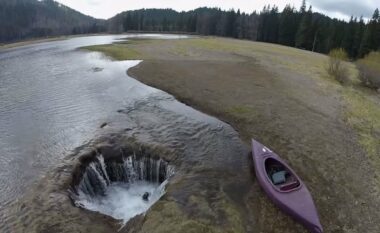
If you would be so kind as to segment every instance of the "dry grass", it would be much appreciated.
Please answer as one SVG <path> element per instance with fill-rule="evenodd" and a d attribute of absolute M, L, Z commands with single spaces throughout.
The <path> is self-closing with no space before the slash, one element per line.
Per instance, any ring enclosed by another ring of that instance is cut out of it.
<path fill-rule="evenodd" d="M 361 146 L 365 149 L 367 156 L 375 169 L 376 174 L 377 178 L 376 180 L 378 184 L 377 186 L 377 190 L 380 191 L 380 104 L 379 99 L 376 95 L 371 98 L 370 94 L 362 90 L 353 88 L 346 88 L 342 93 L 344 98 L 347 103 L 347 108 L 345 115 L 348 124 L 355 129 L 359 137 L 359 142 Z"/>
<path fill-rule="evenodd" d="M 380 89 L 380 52 L 372 52 L 364 58 L 360 60 L 357 62 L 357 66 L 359 70 L 359 77 L 363 85 L 370 88 Z"/>
<path fill-rule="evenodd" d="M 345 65 L 344 61 L 348 61 L 348 56 L 345 50 L 341 48 L 337 49 L 333 49 L 329 54 L 329 60 L 328 64 L 326 68 L 328 74 L 335 78 L 339 83 L 344 84 L 348 83 L 349 79 L 348 75 L 348 71 Z"/>

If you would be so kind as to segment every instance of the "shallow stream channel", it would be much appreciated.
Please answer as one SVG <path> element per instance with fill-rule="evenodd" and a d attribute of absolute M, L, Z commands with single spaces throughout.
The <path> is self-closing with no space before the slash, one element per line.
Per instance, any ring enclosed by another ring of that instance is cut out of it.
<path fill-rule="evenodd" d="M 206 228 L 220 231 L 224 229 L 251 231 L 248 217 L 245 202 L 250 198 L 245 195 L 251 187 L 250 163 L 249 151 L 234 129 L 227 124 L 178 102 L 173 96 L 145 85 L 127 75 L 127 70 L 143 61 L 113 61 L 98 52 L 81 51 L 79 47 L 98 44 L 106 44 L 130 37 L 145 37 L 161 39 L 187 39 L 184 35 L 132 35 L 83 37 L 31 45 L 0 51 L 0 219 L 0 232 L 8 233 L 19 232 L 168 232 L 185 232 L 191 229 L 200 232 Z"/>

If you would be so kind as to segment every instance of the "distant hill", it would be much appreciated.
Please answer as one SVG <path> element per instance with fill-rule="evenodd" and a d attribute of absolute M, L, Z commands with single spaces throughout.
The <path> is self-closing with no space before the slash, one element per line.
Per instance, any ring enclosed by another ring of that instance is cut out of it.
<path fill-rule="evenodd" d="M 71 34 L 94 33 L 106 30 L 104 29 L 105 21 L 94 18 L 83 14 L 68 7 L 51 0 L 0 0 L 0 42 L 14 41 L 28 38 L 54 36 Z"/>

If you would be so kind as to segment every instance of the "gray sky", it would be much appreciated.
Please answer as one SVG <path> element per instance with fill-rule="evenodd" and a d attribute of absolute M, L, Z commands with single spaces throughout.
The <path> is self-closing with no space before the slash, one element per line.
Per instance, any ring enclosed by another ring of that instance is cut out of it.
<path fill-rule="evenodd" d="M 287 3 L 289 3 L 299 9 L 302 0 L 55 0 L 88 15 L 98 18 L 109 18 L 120 12 L 127 10 L 131 10 L 145 8 L 170 8 L 181 11 L 182 10 L 191 10 L 196 8 L 205 6 L 212 7 L 219 7 L 226 10 L 233 8 L 249 13 L 255 10 L 259 11 L 267 4 L 276 4 L 281 11 Z M 310 0 L 306 3 L 312 5 L 314 10 L 329 15 L 329 16 L 344 19 L 348 19 L 350 15 L 358 16 L 362 15 L 369 18 L 372 14 L 375 8 L 380 8 L 380 0 Z"/>

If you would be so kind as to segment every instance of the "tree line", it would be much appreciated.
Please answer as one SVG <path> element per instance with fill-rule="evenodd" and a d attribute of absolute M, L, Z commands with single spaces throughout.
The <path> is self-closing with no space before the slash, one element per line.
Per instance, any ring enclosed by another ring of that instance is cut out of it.
<path fill-rule="evenodd" d="M 281 13 L 276 5 L 267 5 L 259 12 L 254 12 L 249 14 L 231 9 L 227 11 L 216 8 L 200 8 L 185 12 L 178 12 L 171 9 L 145 9 L 123 12 L 108 20 L 101 20 L 90 17 L 52 0 L 0 0 L 0 43 L 28 38 L 62 35 L 105 32 L 118 33 L 136 31 L 194 33 L 202 35 L 211 35 L 274 43 L 300 48 L 322 53 L 326 53 L 335 48 L 344 48 L 352 59 L 363 57 L 371 51 L 380 49 L 380 22 L 379 9 L 375 10 L 371 19 L 365 21 L 362 17 L 358 18 L 353 17 L 347 22 L 342 20 L 334 19 L 313 11 L 311 6 L 307 7 L 304 0 L 299 10 L 287 4 Z"/>
<path fill-rule="evenodd" d="M 261 11 L 249 14 L 234 10 L 224 11 L 218 8 L 200 8 L 186 12 L 179 12 L 169 9 L 145 9 L 123 12 L 108 20 L 108 31 L 116 33 L 134 31 L 171 32 L 179 32 L 196 33 L 202 35 L 211 35 L 274 43 L 295 47 L 322 53 L 327 53 L 334 48 L 344 48 L 352 59 L 362 57 L 371 51 L 379 49 L 380 43 L 380 18 L 378 9 L 375 10 L 373 16 L 369 21 L 365 22 L 363 17 L 358 18 L 352 16 L 349 22 L 331 18 L 319 13 L 313 11 L 311 6 L 307 7 L 304 0 L 299 10 L 287 4 L 281 13 L 277 6 L 266 5 Z"/>

